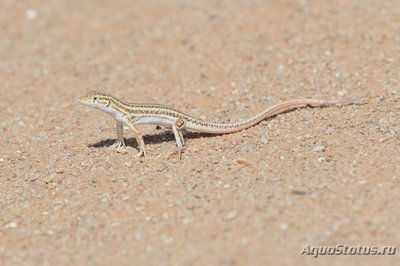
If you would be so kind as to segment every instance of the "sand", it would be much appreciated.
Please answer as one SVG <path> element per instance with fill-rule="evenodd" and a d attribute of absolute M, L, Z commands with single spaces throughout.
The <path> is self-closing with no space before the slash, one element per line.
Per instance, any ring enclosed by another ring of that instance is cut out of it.
<path fill-rule="evenodd" d="M 0 8 L 0 265 L 361 265 L 398 265 L 400 255 L 365 256 L 300 255 L 305 246 L 400 246 L 400 74 L 400 1 L 389 1 L 178 1 L 24 1 L 2 0 Z M 142 126 L 148 159 L 135 159 L 136 144 L 131 132 L 125 131 L 128 147 L 117 152 L 109 147 L 116 139 L 115 121 L 105 114 L 79 104 L 77 99 L 91 90 L 101 90 L 132 102 L 162 103 L 207 120 L 224 122 L 240 120 L 282 101 L 300 98 L 335 99 L 364 96 L 363 104 L 338 107 L 298 109 L 278 116 L 240 133 L 216 136 L 187 133 L 187 147 L 182 159 L 178 159 L 172 132 L 152 126 Z"/>

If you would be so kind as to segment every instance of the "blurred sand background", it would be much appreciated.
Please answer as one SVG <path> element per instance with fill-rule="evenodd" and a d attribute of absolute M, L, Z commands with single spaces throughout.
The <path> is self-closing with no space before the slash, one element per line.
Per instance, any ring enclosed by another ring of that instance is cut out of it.
<path fill-rule="evenodd" d="M 77 1 L 25 1 L 1 0 L 0 8 L 0 265 L 354 265 L 399 265 L 399 256 L 300 256 L 305 245 L 393 245 L 400 249 L 400 86 L 400 0 L 333 1 L 283 1 L 271 0 L 227 1 L 189 1 L 179 0 L 157 1 Z M 189 135 L 187 148 L 181 161 L 177 159 L 172 132 L 150 126 L 142 127 L 149 159 L 135 159 L 136 145 L 131 133 L 126 131 L 129 147 L 121 154 L 109 148 L 116 137 L 115 124 L 111 117 L 78 104 L 77 98 L 94 89 L 104 91 L 133 102 L 162 103 L 210 121 L 235 121 L 254 114 L 275 103 L 297 98 L 339 99 L 365 94 L 365 104 L 321 109 L 306 108 L 283 114 L 237 134 L 210 137 L 196 134 Z"/>

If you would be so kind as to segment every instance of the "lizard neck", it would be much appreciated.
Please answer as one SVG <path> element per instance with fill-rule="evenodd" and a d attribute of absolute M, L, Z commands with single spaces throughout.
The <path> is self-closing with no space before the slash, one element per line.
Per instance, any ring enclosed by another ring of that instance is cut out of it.
<path fill-rule="evenodd" d="M 128 114 L 130 113 L 130 108 L 115 98 L 113 97 L 108 97 L 108 103 L 107 105 L 99 104 L 94 107 L 110 115 L 115 119 L 119 121 L 122 121 L 123 117 Z"/>

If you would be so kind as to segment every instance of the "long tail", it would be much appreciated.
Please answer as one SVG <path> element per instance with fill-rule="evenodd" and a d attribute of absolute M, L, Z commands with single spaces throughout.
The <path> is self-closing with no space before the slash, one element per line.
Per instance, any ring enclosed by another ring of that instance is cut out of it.
<path fill-rule="evenodd" d="M 328 100 L 330 101 L 311 99 L 300 99 L 288 101 L 281 103 L 275 105 L 254 116 L 247 119 L 243 121 L 234 123 L 214 123 L 202 122 L 201 124 L 197 124 L 193 129 L 200 132 L 215 134 L 226 134 L 238 132 L 249 128 L 257 124 L 266 119 L 291 110 L 304 107 L 323 107 L 335 105 L 340 106 L 350 104 L 354 104 L 364 97 L 359 97 L 357 98 L 348 99 L 342 100 Z"/>

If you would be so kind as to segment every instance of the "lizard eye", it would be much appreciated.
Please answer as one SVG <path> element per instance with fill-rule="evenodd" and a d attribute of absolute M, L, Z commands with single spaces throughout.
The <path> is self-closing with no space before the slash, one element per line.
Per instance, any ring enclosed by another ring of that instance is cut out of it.
<path fill-rule="evenodd" d="M 99 98 L 95 97 L 93 99 L 94 101 L 98 101 L 96 100 Z"/>

